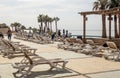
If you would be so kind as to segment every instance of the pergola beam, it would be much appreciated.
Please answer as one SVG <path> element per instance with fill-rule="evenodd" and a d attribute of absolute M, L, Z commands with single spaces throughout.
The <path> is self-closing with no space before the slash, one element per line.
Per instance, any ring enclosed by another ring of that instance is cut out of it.
<path fill-rule="evenodd" d="M 111 16 L 114 15 L 119 15 L 119 23 L 118 21 L 119 25 L 118 23 L 119 27 L 119 39 L 120 37 L 120 7 L 116 8 L 115 8 L 108 10 L 92 11 L 82 12 L 77 13 L 80 14 L 83 16 L 83 39 L 84 43 L 86 39 L 85 40 L 86 36 L 86 16 L 89 15 L 94 15 L 92 14 L 99 15 L 103 15 L 103 14 L 110 17 L 109 18 L 108 21 L 109 19 L 109 39 L 111 39 L 111 20 L 112 20 Z"/>
<path fill-rule="evenodd" d="M 78 12 L 78 14 L 85 15 L 97 14 L 98 15 L 104 14 L 107 15 L 112 14 L 110 15 L 120 14 L 120 8 L 115 8 L 117 9 L 104 10 L 96 11 L 92 11 L 82 12 Z"/>

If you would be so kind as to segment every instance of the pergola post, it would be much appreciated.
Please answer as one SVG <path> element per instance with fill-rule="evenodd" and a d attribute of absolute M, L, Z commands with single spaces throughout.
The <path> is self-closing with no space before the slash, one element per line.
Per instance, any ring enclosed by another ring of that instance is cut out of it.
<path fill-rule="evenodd" d="M 118 19 L 119 31 L 119 39 L 120 37 L 120 14 L 118 14 Z"/>
<path fill-rule="evenodd" d="M 110 13 L 108 18 L 109 22 L 109 39 L 111 39 L 111 22 L 112 18 Z"/>
<path fill-rule="evenodd" d="M 86 40 L 85 36 L 86 38 L 86 18 L 87 20 L 86 16 L 89 15 L 93 14 L 100 15 L 108 15 L 109 16 L 108 21 L 109 19 L 109 39 L 111 39 L 111 19 L 112 21 L 111 15 L 116 15 L 114 14 L 119 15 L 119 39 L 120 37 L 120 7 L 116 8 L 115 8 L 108 10 L 92 11 L 82 12 L 79 12 L 79 15 L 80 13 L 83 17 L 83 21 L 84 19 L 83 24 L 83 39 L 84 43 Z M 104 20 L 103 18 L 102 22 Z M 104 30 L 106 29 L 104 28 L 103 28 Z M 116 29 L 117 31 L 117 28 Z"/>
<path fill-rule="evenodd" d="M 87 21 L 86 15 L 83 15 L 83 41 L 85 44 L 86 40 L 86 19 Z"/>

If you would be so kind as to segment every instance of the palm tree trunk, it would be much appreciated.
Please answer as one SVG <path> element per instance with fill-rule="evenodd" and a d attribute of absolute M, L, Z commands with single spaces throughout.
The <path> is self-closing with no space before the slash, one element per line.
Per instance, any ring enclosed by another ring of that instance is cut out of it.
<path fill-rule="evenodd" d="M 52 23 L 50 21 L 50 31 L 52 31 Z"/>
<path fill-rule="evenodd" d="M 43 21 L 41 21 L 41 32 L 43 35 Z"/>
<path fill-rule="evenodd" d="M 12 32 L 13 30 L 13 25 L 12 27 Z"/>
<path fill-rule="evenodd" d="M 112 18 L 110 13 L 108 18 L 109 22 L 109 39 L 111 39 L 111 22 Z"/>
<path fill-rule="evenodd" d="M 47 21 L 45 24 L 45 34 L 47 31 Z"/>
<path fill-rule="evenodd" d="M 56 29 L 56 34 L 58 37 L 58 32 L 57 25 L 57 21 L 55 21 Z"/>
<path fill-rule="evenodd" d="M 41 34 L 41 25 L 39 25 L 39 34 Z"/>
<path fill-rule="evenodd" d="M 107 37 L 106 34 L 106 17 L 103 13 L 102 18 L 102 38 L 106 38 Z"/>
<path fill-rule="evenodd" d="M 114 30 L 115 34 L 115 38 L 118 38 L 117 26 L 117 17 L 118 16 L 114 15 L 114 23 L 115 27 Z"/>

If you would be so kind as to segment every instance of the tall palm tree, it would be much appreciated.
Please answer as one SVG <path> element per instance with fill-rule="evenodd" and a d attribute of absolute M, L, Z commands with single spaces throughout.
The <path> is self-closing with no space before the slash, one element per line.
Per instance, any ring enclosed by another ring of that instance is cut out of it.
<path fill-rule="evenodd" d="M 14 26 L 12 22 L 10 25 L 12 29 L 13 32 L 13 28 Z"/>
<path fill-rule="evenodd" d="M 49 16 L 48 15 L 44 15 L 43 20 L 44 24 L 45 24 L 44 28 L 44 32 L 46 32 L 48 27 Z"/>
<path fill-rule="evenodd" d="M 110 0 L 106 7 L 107 8 L 109 9 L 119 7 L 120 5 L 120 0 Z M 117 27 L 117 15 L 114 15 L 114 27 L 115 25 L 114 29 L 115 33 L 115 38 L 116 38 L 120 37 L 118 36 Z"/>
<path fill-rule="evenodd" d="M 50 17 L 49 20 L 50 26 L 50 30 L 52 33 L 52 23 L 54 20 L 54 19 Z"/>
<path fill-rule="evenodd" d="M 15 31 L 15 28 L 14 23 L 11 23 L 10 26 L 12 27 L 12 31 Z"/>
<path fill-rule="evenodd" d="M 56 28 L 56 34 L 58 34 L 58 30 L 57 23 L 60 19 L 58 17 L 54 17 L 55 24 Z"/>
<path fill-rule="evenodd" d="M 38 17 L 38 23 L 40 23 L 39 28 L 39 33 L 43 33 L 43 14 L 40 14 Z"/>
<path fill-rule="evenodd" d="M 107 8 L 105 8 L 108 2 L 108 0 L 98 0 L 94 2 L 93 10 L 105 10 Z M 102 38 L 106 38 L 107 37 L 106 32 L 106 18 L 105 14 L 102 14 Z"/>

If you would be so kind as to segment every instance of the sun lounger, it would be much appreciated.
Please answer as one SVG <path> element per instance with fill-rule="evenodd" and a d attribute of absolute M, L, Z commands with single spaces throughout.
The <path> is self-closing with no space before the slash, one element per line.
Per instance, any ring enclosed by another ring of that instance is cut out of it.
<path fill-rule="evenodd" d="M 103 46 L 95 44 L 93 40 L 88 39 L 87 41 L 86 39 L 86 43 L 88 44 L 85 44 L 82 50 L 79 50 L 77 51 L 85 54 L 94 55 L 92 56 L 102 57 L 103 56 L 102 52 Z"/>
<path fill-rule="evenodd" d="M 119 50 L 114 42 L 109 42 L 111 41 L 104 43 L 107 45 L 106 49 L 104 53 L 104 58 L 107 59 L 119 60 L 120 54 L 120 50 Z"/>
<path fill-rule="evenodd" d="M 60 58 L 54 59 L 46 59 L 42 57 L 38 56 L 30 57 L 29 55 L 28 57 L 27 50 L 22 50 L 24 51 L 24 55 L 25 57 L 20 63 L 16 63 L 12 65 L 14 68 L 18 69 L 18 72 L 17 70 L 16 74 L 19 73 L 23 76 L 26 75 L 28 75 L 31 71 L 33 67 L 37 65 L 48 64 L 50 67 L 49 71 L 50 70 L 52 70 L 54 68 L 58 68 L 57 65 L 61 63 L 62 63 L 62 68 L 65 69 L 65 67 L 68 61 L 66 61 Z M 28 68 L 27 70 L 25 69 Z"/>
<path fill-rule="evenodd" d="M 81 39 L 77 39 L 73 38 L 72 39 L 68 38 L 64 40 L 62 44 L 58 44 L 58 48 L 61 48 L 62 49 L 75 51 L 80 50 L 83 45 L 83 43 Z"/>
<path fill-rule="evenodd" d="M 10 58 L 16 55 L 16 56 L 21 54 L 22 56 L 23 54 L 22 50 L 25 49 L 27 49 L 29 53 L 29 54 L 33 54 L 34 55 L 37 49 L 33 48 L 31 48 L 28 46 L 23 45 L 19 44 L 20 45 L 12 43 L 6 40 L 3 40 L 4 43 L 8 48 L 3 51 L 2 53 L 4 57 L 6 57 Z"/>

